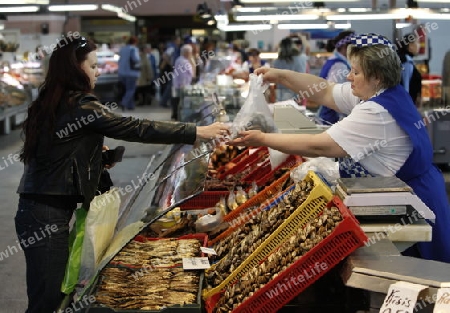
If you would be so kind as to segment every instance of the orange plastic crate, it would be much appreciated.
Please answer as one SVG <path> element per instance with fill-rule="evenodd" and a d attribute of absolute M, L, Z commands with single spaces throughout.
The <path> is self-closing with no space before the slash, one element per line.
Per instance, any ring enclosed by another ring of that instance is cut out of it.
<path fill-rule="evenodd" d="M 353 215 L 337 196 L 333 196 L 335 197 L 328 203 L 327 207 L 336 206 L 339 210 L 343 219 L 336 227 L 333 232 L 294 263 L 263 287 L 255 292 L 252 296 L 242 303 L 232 312 L 237 313 L 245 312 L 251 313 L 255 312 L 268 313 L 276 312 L 311 285 L 355 250 L 367 241 L 367 237 L 363 231 L 359 226 L 359 223 Z M 208 313 L 212 313 L 216 304 L 220 298 L 222 292 L 220 292 L 205 300 L 205 306 Z M 319 271 L 315 270 L 314 275 L 305 275 L 305 273 L 312 273 L 317 264 L 327 264 L 326 268 Z M 291 284 L 290 281 L 297 281 L 297 284 Z"/>

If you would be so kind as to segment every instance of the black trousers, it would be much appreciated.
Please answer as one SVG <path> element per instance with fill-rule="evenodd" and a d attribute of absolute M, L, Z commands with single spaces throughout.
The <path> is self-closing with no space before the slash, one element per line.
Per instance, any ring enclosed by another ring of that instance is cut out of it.
<path fill-rule="evenodd" d="M 25 255 L 26 263 L 26 278 L 27 284 L 28 306 L 26 313 L 53 313 L 60 305 L 64 296 L 61 292 L 61 285 L 64 278 L 66 265 L 68 260 L 69 250 L 69 223 L 74 211 L 56 208 L 27 199 L 20 199 L 17 213 L 15 219 L 16 232 Z"/>
<path fill-rule="evenodd" d="M 172 116 L 170 117 L 174 120 L 178 120 L 178 108 L 180 100 L 180 97 L 172 97 L 171 100 L 172 112 Z"/>

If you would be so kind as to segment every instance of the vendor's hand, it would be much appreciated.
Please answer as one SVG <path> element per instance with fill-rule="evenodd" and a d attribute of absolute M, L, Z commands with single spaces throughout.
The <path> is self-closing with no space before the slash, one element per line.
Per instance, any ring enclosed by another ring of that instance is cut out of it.
<path fill-rule="evenodd" d="M 211 140 L 217 138 L 222 138 L 228 135 L 229 133 L 229 126 L 223 123 L 217 122 L 207 126 L 198 126 L 197 129 L 197 139 L 204 140 Z"/>
<path fill-rule="evenodd" d="M 238 134 L 238 137 L 227 143 L 230 145 L 237 146 L 249 146 L 253 147 L 262 146 L 264 145 L 264 141 L 265 133 L 262 132 L 258 130 L 251 130 L 247 131 L 243 131 Z"/>
<path fill-rule="evenodd" d="M 279 80 L 281 76 L 282 70 L 279 69 L 262 67 L 257 69 L 254 72 L 254 74 L 259 75 L 263 75 L 263 82 L 266 83 L 277 83 Z"/>

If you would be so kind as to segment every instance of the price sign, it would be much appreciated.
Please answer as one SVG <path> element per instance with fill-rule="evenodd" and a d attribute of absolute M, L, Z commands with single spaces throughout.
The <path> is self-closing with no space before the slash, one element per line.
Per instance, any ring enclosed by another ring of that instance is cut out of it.
<path fill-rule="evenodd" d="M 212 255 L 217 255 L 216 251 L 214 249 L 206 247 L 201 247 L 200 250 L 204 253 Z"/>
<path fill-rule="evenodd" d="M 183 269 L 188 270 L 192 270 L 207 269 L 211 266 L 207 257 L 197 257 L 195 258 L 184 258 L 182 259 L 183 263 Z"/>
<path fill-rule="evenodd" d="M 440 288 L 437 293 L 437 296 L 434 308 L 433 313 L 446 313 L 450 312 L 450 288 Z"/>
<path fill-rule="evenodd" d="M 428 287 L 423 285 L 402 282 L 398 282 L 390 285 L 388 292 L 379 313 L 413 313 L 417 301 L 418 293 L 422 290 Z"/>

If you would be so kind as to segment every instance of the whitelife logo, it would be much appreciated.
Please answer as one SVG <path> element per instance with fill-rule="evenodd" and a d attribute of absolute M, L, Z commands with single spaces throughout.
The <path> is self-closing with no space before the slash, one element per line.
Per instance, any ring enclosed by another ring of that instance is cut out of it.
<path fill-rule="evenodd" d="M 316 262 L 314 266 L 304 270 L 302 273 L 295 277 L 295 276 L 285 279 L 285 282 L 281 282 L 276 285 L 276 287 L 266 292 L 266 295 L 271 299 L 278 296 L 284 292 L 290 290 L 293 286 L 297 286 L 299 284 L 303 284 L 309 280 L 320 274 L 328 269 L 328 265 L 324 262 L 320 263 Z"/>

